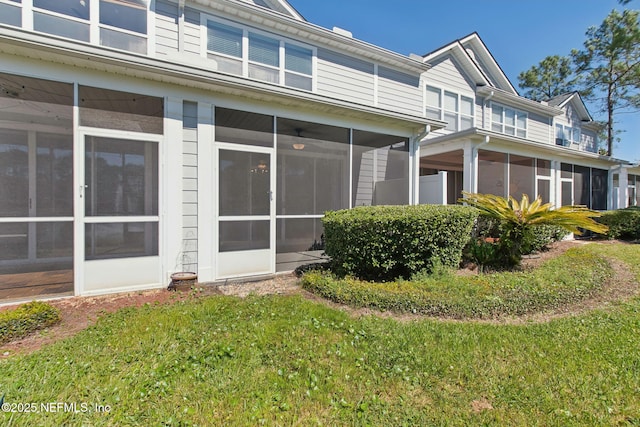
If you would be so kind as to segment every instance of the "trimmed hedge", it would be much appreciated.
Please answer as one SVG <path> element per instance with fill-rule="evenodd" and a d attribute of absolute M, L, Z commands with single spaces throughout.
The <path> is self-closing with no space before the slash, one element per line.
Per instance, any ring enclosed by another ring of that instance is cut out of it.
<path fill-rule="evenodd" d="M 609 230 L 607 237 L 612 239 L 631 240 L 636 240 L 640 239 L 640 208 L 636 207 L 632 207 L 628 208 L 604 212 L 601 217 L 598 218 L 598 222 L 608 226 Z"/>
<path fill-rule="evenodd" d="M 418 274 L 411 281 L 401 280 L 383 283 L 370 282 L 349 278 L 337 278 L 328 273 L 314 271 L 306 273 L 302 278 L 301 283 L 303 288 L 329 300 L 355 307 L 363 307 L 381 310 L 461 319 L 476 318 L 493 318 L 503 316 L 514 316 L 554 309 L 568 303 L 582 300 L 599 291 L 613 274 L 612 268 L 604 258 L 585 247 L 572 249 L 559 257 L 546 262 L 539 268 L 531 272 L 509 272 L 472 276 L 461 276 L 441 272 L 432 276 Z"/>
<path fill-rule="evenodd" d="M 57 323 L 61 320 L 60 310 L 44 302 L 34 301 L 20 306 L 15 309 L 0 312 L 0 343 L 4 343 L 19 338 L 26 336 L 35 331 Z"/>
<path fill-rule="evenodd" d="M 423 270 L 431 271 L 436 266 L 457 267 L 461 260 L 463 248 L 469 239 L 474 222 L 479 212 L 473 208 L 461 206 L 419 205 L 417 206 L 382 206 L 360 207 L 349 210 L 327 212 L 323 220 L 326 247 L 325 252 L 332 260 L 332 267 L 337 275 L 351 275 L 366 280 L 392 280 L 399 277 L 407 278 Z"/>

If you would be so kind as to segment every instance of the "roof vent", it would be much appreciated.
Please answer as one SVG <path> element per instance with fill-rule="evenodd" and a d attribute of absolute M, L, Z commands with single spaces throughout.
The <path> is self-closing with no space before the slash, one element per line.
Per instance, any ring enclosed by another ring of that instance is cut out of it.
<path fill-rule="evenodd" d="M 352 32 L 349 31 L 338 27 L 333 27 L 333 32 L 340 35 L 350 38 L 353 38 L 353 36 Z"/>

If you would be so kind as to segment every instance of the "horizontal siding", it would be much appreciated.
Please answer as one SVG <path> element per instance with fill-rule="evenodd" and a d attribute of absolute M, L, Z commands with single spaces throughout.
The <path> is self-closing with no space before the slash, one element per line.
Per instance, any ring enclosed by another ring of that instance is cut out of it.
<path fill-rule="evenodd" d="M 548 118 L 534 113 L 528 113 L 527 134 L 527 139 L 533 140 L 538 142 L 547 143 L 552 143 L 550 136 L 551 135 L 550 131 L 549 120 Z"/>
<path fill-rule="evenodd" d="M 412 76 L 382 67 L 379 67 L 378 92 L 378 106 L 382 108 L 423 116 L 423 97 L 420 85 L 420 80 L 418 76 Z"/>
<path fill-rule="evenodd" d="M 173 52 L 179 51 L 178 40 L 178 5 L 167 1 L 159 0 L 156 3 L 156 52 L 160 54 L 167 54 Z"/>
<path fill-rule="evenodd" d="M 197 140 L 197 104 L 190 102 L 185 102 L 183 112 L 183 150 L 182 205 L 183 218 L 182 219 L 182 251 L 181 268 L 185 271 L 198 272 L 198 218 L 197 214 L 198 208 L 198 187 L 197 172 L 198 160 L 197 155 L 198 151 Z"/>
<path fill-rule="evenodd" d="M 431 64 L 432 68 L 426 72 L 426 84 L 451 91 L 466 96 L 475 97 L 475 87 L 466 77 L 464 73 L 455 60 L 449 56 L 436 63 Z"/>
<path fill-rule="evenodd" d="M 334 52 L 322 48 L 318 49 L 317 60 L 317 86 L 319 94 L 329 96 L 335 98 L 349 100 L 358 103 L 372 105 L 374 101 L 374 64 Z"/>
<path fill-rule="evenodd" d="M 185 18 L 184 51 L 190 53 L 200 55 L 200 12 L 190 8 L 185 8 Z"/>

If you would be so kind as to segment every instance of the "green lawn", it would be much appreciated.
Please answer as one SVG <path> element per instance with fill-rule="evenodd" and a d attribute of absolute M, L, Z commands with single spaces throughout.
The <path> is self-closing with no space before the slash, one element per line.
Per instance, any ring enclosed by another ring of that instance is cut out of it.
<path fill-rule="evenodd" d="M 251 297 L 246 299 L 216 296 L 167 306 L 149 306 L 139 309 L 126 309 L 101 319 L 98 324 L 74 337 L 27 356 L 13 357 L 0 363 L 0 394 L 5 394 L 5 404 L 36 403 L 38 413 L 3 413 L 4 425 L 36 426 L 81 425 L 205 426 L 216 425 L 516 425 L 566 426 L 571 425 L 640 425 L 640 298 L 607 309 L 544 324 L 504 325 L 426 320 L 403 322 L 371 316 L 359 319 L 298 296 Z M 592 250 L 617 256 L 632 266 L 640 278 L 640 246 L 614 245 Z M 39 405 L 50 402 L 76 403 L 77 413 L 62 411 L 45 413 Z M 109 413 L 91 411 L 94 404 L 109 405 Z"/>

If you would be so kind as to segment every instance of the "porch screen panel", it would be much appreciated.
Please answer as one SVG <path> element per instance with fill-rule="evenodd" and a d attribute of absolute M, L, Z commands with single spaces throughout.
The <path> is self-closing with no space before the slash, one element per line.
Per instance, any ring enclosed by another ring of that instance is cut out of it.
<path fill-rule="evenodd" d="M 574 165 L 574 172 L 573 176 L 574 184 L 574 204 L 579 205 L 584 205 L 591 208 L 591 189 L 590 168 L 582 166 Z"/>
<path fill-rule="evenodd" d="M 507 154 L 483 150 L 479 150 L 478 157 L 478 193 L 485 194 L 491 194 L 504 197 L 506 196 L 507 189 L 505 185 L 506 178 Z"/>
<path fill-rule="evenodd" d="M 509 158 L 510 165 L 509 178 L 509 195 L 513 196 L 516 200 L 521 200 L 523 194 L 527 194 L 530 200 L 534 200 L 537 196 L 534 190 L 535 174 L 534 159 L 515 155 L 510 155 Z"/>
<path fill-rule="evenodd" d="M 598 210 L 607 210 L 608 178 L 608 171 L 601 169 L 594 168 L 591 170 L 592 174 L 592 200 L 591 209 Z"/>
<path fill-rule="evenodd" d="M 409 146 L 407 138 L 358 130 L 353 130 L 353 163 L 352 167 L 353 175 L 353 206 L 374 205 L 401 205 L 409 203 Z"/>
<path fill-rule="evenodd" d="M 85 144 L 85 216 L 91 218 L 91 222 L 85 225 L 85 260 L 107 259 L 158 255 L 158 144 L 154 142 L 114 138 L 94 137 L 87 137 Z"/>
<path fill-rule="evenodd" d="M 230 109 L 217 107 L 215 110 L 215 139 L 219 142 L 225 142 L 266 147 L 273 147 L 274 143 L 274 121 L 273 116 Z"/>
<path fill-rule="evenodd" d="M 287 119 L 278 119 L 278 151 L 277 200 L 276 209 L 277 215 L 323 215 L 325 211 L 349 208 L 349 129 Z"/>
<path fill-rule="evenodd" d="M 0 73 L 0 173 L 0 299 L 33 297 L 50 294 L 69 293 L 73 290 L 73 150 L 72 138 L 73 85 Z"/>
<path fill-rule="evenodd" d="M 162 98 L 146 95 L 85 86 L 79 86 L 80 124 L 84 126 L 154 134 L 162 134 L 164 122 L 164 102 Z"/>

